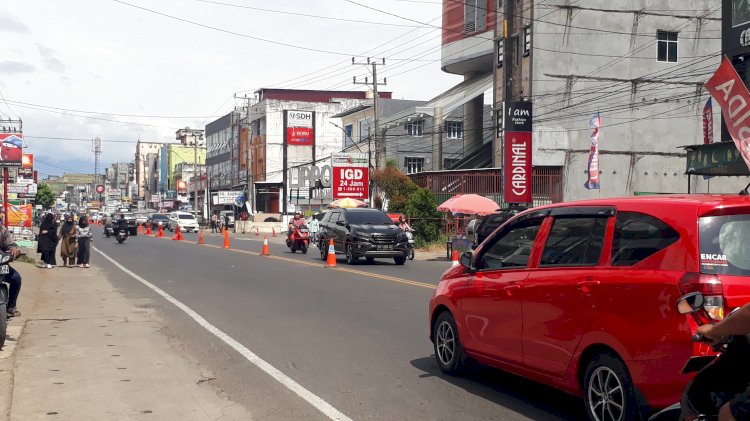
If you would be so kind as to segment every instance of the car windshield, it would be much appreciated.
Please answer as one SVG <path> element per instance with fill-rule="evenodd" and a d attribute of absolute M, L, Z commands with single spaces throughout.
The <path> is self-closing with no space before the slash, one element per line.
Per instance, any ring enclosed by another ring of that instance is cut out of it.
<path fill-rule="evenodd" d="M 700 264 L 702 273 L 750 276 L 750 244 L 747 240 L 750 236 L 750 215 L 732 215 L 728 216 L 721 216 L 700 218 Z"/>
<path fill-rule="evenodd" d="M 167 216 L 162 214 L 157 214 L 159 215 L 154 215 L 152 216 L 152 220 L 167 220 L 168 218 Z"/>
<path fill-rule="evenodd" d="M 180 219 L 196 219 L 191 215 L 182 214 L 178 215 L 179 220 Z"/>
<path fill-rule="evenodd" d="M 378 210 L 373 209 L 371 210 L 361 210 L 347 213 L 346 218 L 349 224 L 363 224 L 386 225 L 393 225 L 393 221 L 383 212 Z"/>

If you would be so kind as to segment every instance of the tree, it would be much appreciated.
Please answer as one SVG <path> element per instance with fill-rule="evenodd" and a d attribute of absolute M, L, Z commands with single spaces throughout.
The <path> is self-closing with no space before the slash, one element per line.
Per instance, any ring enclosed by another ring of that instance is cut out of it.
<path fill-rule="evenodd" d="M 38 187 L 35 202 L 35 204 L 40 205 L 45 209 L 51 209 L 55 204 L 55 195 L 47 184 L 40 184 Z"/>
<path fill-rule="evenodd" d="M 411 227 L 414 231 L 415 241 L 419 247 L 440 239 L 440 229 L 442 214 L 437 211 L 437 199 L 427 188 L 418 188 L 415 192 L 410 195 L 405 206 L 405 214 L 412 219 Z"/>
<path fill-rule="evenodd" d="M 387 166 L 386 168 L 374 171 L 371 178 L 376 187 L 383 193 L 388 202 L 388 211 L 395 213 L 403 213 L 407 202 L 410 195 L 420 188 L 406 175 L 401 172 L 397 167 L 391 166 Z"/>

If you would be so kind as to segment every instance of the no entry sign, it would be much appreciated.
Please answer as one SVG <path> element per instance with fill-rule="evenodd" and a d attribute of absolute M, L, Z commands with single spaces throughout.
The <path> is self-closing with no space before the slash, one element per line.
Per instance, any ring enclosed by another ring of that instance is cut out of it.
<path fill-rule="evenodd" d="M 333 199 L 352 198 L 362 200 L 369 198 L 369 175 L 368 168 L 347 166 L 348 167 L 335 167 L 333 170 Z"/>

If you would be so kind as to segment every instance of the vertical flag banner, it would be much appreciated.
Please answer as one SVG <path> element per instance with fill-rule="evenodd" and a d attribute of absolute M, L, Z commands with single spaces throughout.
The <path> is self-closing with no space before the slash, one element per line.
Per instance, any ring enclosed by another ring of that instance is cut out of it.
<path fill-rule="evenodd" d="M 532 162 L 533 155 L 532 134 L 532 103 L 525 101 L 519 102 L 509 101 L 504 104 L 504 117 L 503 121 L 504 143 L 503 188 L 503 202 L 508 203 L 533 203 L 532 186 L 532 173 L 533 169 Z"/>
<path fill-rule="evenodd" d="M 704 144 L 709 144 L 713 143 L 713 113 L 712 100 L 713 99 L 709 98 L 706 103 L 703 110 L 703 118 Z"/>
<path fill-rule="evenodd" d="M 584 186 L 588 189 L 600 189 L 599 155 L 599 134 L 602 120 L 600 114 L 598 113 L 593 117 L 592 117 L 589 123 L 590 127 L 593 131 L 591 135 L 591 145 L 588 163 L 588 179 Z"/>
<path fill-rule="evenodd" d="M 705 86 L 710 94 L 720 107 L 728 130 L 737 148 L 749 169 L 750 166 L 750 93 L 729 59 L 725 57 L 715 74 L 706 82 Z"/>

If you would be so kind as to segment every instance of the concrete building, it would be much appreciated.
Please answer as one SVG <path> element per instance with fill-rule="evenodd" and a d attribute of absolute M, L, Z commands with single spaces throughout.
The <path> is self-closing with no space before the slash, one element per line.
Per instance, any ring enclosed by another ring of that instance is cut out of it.
<path fill-rule="evenodd" d="M 248 201 L 254 212 L 275 213 L 287 213 L 299 208 L 319 207 L 331 198 L 321 196 L 315 199 L 315 204 L 311 204 L 309 187 L 314 182 L 310 179 L 298 180 L 294 177 L 298 168 L 317 167 L 330 163 L 331 155 L 343 150 L 341 129 L 332 123 L 340 124 L 340 120 L 333 117 L 345 110 L 368 102 L 368 93 L 356 91 L 319 91 L 276 89 L 261 89 L 256 94 L 257 102 L 251 105 L 249 111 L 249 136 L 247 151 L 248 171 L 246 180 L 240 180 L 239 185 L 249 190 Z M 391 92 L 380 92 L 380 98 L 391 99 Z M 300 133 L 305 133 L 304 138 L 289 139 Z M 306 126 L 300 130 L 293 128 L 292 124 Z M 301 119 L 306 121 L 298 123 L 291 122 Z M 286 131 L 285 122 L 289 123 Z"/>
<path fill-rule="evenodd" d="M 176 139 L 179 140 L 181 145 L 186 146 L 193 146 L 197 143 L 198 148 L 206 148 L 206 141 L 204 135 L 204 130 L 200 129 L 193 129 L 186 127 L 187 128 L 176 130 Z"/>
<path fill-rule="evenodd" d="M 137 196 L 143 200 L 148 200 L 147 196 L 151 194 L 148 188 L 149 183 L 153 180 L 153 161 L 149 161 L 148 156 L 150 154 L 158 154 L 163 144 L 159 143 L 146 142 L 138 141 L 135 154 L 135 182 L 137 186 Z"/>
<path fill-rule="evenodd" d="M 220 118 L 207 124 L 205 129 L 206 157 L 205 163 L 207 170 L 209 187 L 211 191 L 229 191 L 239 183 L 239 166 L 238 157 L 239 151 L 240 121 L 242 117 L 242 110 L 235 110 Z"/>

